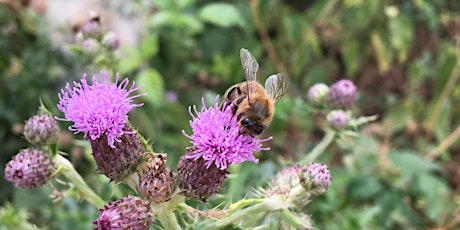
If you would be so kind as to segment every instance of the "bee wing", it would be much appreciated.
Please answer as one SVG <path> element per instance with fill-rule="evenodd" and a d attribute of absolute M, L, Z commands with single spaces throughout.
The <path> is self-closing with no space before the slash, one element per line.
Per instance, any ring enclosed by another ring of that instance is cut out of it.
<path fill-rule="evenodd" d="M 257 73 L 259 66 L 257 61 L 248 50 L 247 50 L 243 48 L 240 51 L 240 57 L 244 74 L 245 79 L 246 81 L 248 92 L 248 96 L 249 104 L 251 103 L 251 99 L 253 94 L 255 93 L 256 87 Z"/>
<path fill-rule="evenodd" d="M 265 89 L 268 95 L 272 98 L 274 103 L 277 103 L 280 99 L 286 92 L 288 87 L 288 78 L 283 74 L 277 73 L 279 74 L 272 75 L 266 80 L 265 85 Z"/>

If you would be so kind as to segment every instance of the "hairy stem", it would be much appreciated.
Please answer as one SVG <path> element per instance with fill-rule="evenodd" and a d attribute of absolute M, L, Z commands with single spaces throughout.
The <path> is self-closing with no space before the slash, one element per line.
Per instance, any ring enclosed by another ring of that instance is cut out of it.
<path fill-rule="evenodd" d="M 97 208 L 103 208 L 105 201 L 96 194 L 86 183 L 79 173 L 75 169 L 71 163 L 64 157 L 59 154 L 57 154 L 53 159 L 54 164 L 61 169 L 60 171 L 68 180 L 72 182 L 79 191 L 79 193 L 82 197 L 84 199 L 91 204 Z"/>
<path fill-rule="evenodd" d="M 306 157 L 299 162 L 301 166 L 307 165 L 310 162 L 314 161 L 320 154 L 324 152 L 327 147 L 331 144 L 334 139 L 335 135 L 336 132 L 334 130 L 330 129 L 326 130 L 326 133 L 322 140 L 318 143 L 312 151 L 306 155 Z"/>
<path fill-rule="evenodd" d="M 431 151 L 426 155 L 426 159 L 430 160 L 431 161 L 437 158 L 441 153 L 445 151 L 452 145 L 460 138 L 460 126 L 458 126 L 452 133 L 439 144 L 436 148 Z"/>
<path fill-rule="evenodd" d="M 180 225 L 179 224 L 174 211 L 180 204 L 184 203 L 184 197 L 176 193 L 171 198 L 168 202 L 158 204 L 154 203 L 152 203 L 152 210 L 155 210 L 157 219 L 160 221 L 164 229 L 171 230 L 178 230 L 182 229 Z"/>

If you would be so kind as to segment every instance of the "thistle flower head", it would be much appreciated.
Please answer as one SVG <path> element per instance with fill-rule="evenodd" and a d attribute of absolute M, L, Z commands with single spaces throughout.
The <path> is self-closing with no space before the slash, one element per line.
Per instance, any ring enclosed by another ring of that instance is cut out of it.
<path fill-rule="evenodd" d="M 314 105 L 322 105 L 325 100 L 327 93 L 328 95 L 329 88 L 326 84 L 322 83 L 317 83 L 312 86 L 309 89 L 307 93 L 307 97 L 308 101 Z"/>
<path fill-rule="evenodd" d="M 83 41 L 81 45 L 81 48 L 84 53 L 89 55 L 98 53 L 100 49 L 100 45 L 98 41 L 96 39 L 92 38 L 88 38 Z"/>
<path fill-rule="evenodd" d="M 287 167 L 281 170 L 272 178 L 271 182 L 269 182 L 269 188 L 265 191 L 267 195 L 272 196 L 270 195 L 280 194 L 287 195 L 290 193 L 291 189 L 300 184 L 300 174 L 302 170 L 303 169 L 299 166 L 290 166 L 292 167 Z"/>
<path fill-rule="evenodd" d="M 348 124 L 350 119 L 350 115 L 346 112 L 342 110 L 333 110 L 328 113 L 326 118 L 330 124 L 334 129 L 340 130 L 345 128 Z"/>
<path fill-rule="evenodd" d="M 32 144 L 39 145 L 45 145 L 55 143 L 58 141 L 59 135 L 59 128 L 57 123 L 51 116 L 44 114 L 39 114 L 33 116 L 26 121 L 24 128 L 24 135 L 27 140 Z"/>
<path fill-rule="evenodd" d="M 346 110 L 350 109 L 353 105 L 356 97 L 356 87 L 352 81 L 345 79 L 343 79 L 338 81 L 331 86 L 327 96 L 328 101 L 331 107 L 337 109 L 342 109 Z"/>
<path fill-rule="evenodd" d="M 14 158 L 6 164 L 5 173 L 5 179 L 13 183 L 15 187 L 21 187 L 26 189 L 33 188 L 41 186 L 47 182 L 50 178 L 53 170 L 51 158 L 47 153 L 42 150 L 33 148 L 22 149 Z"/>
<path fill-rule="evenodd" d="M 189 198 L 205 201 L 213 195 L 217 193 L 229 173 L 227 169 L 220 170 L 215 163 L 207 166 L 207 162 L 202 157 L 195 160 L 188 157 L 188 156 L 195 155 L 194 151 L 198 151 L 196 148 L 192 147 L 187 149 L 187 153 L 179 159 L 177 171 L 178 172 L 177 179 L 177 184 L 181 191 L 180 193 Z"/>
<path fill-rule="evenodd" d="M 164 202 L 169 200 L 174 192 L 175 188 L 175 183 L 174 176 L 170 169 L 166 168 L 166 154 L 161 154 L 154 156 L 148 155 L 150 157 L 146 163 L 146 166 L 140 176 L 139 181 L 138 191 L 141 196 L 150 201 L 158 203 Z"/>
<path fill-rule="evenodd" d="M 112 50 L 119 48 L 120 44 L 119 38 L 118 35 L 113 32 L 109 32 L 105 34 L 102 40 L 102 44 L 106 47 Z"/>
<path fill-rule="evenodd" d="M 153 214 L 150 208 L 149 202 L 143 200 L 137 197 L 133 196 L 128 196 L 114 202 L 110 202 L 98 211 L 101 211 L 97 220 L 92 223 L 96 225 L 94 229 L 96 230 L 119 229 L 128 229 L 145 230 L 149 229 L 153 222 Z"/>
<path fill-rule="evenodd" d="M 108 74 L 101 71 L 101 78 L 100 82 L 94 75 L 92 79 L 92 85 L 89 85 L 86 79 L 86 73 L 80 82 L 74 82 L 72 87 L 69 83 L 59 94 L 59 103 L 57 106 L 64 114 L 64 118 L 55 117 L 62 121 L 70 121 L 74 123 L 68 129 L 76 133 L 84 133 L 85 137 L 91 140 L 95 140 L 104 135 L 108 138 L 108 145 L 114 148 L 114 142 L 120 142 L 120 137 L 125 133 L 130 131 L 123 130 L 128 117 L 127 114 L 132 108 L 141 106 L 144 104 L 132 104 L 133 100 L 138 97 L 145 95 L 143 94 L 129 95 L 141 88 L 135 86 L 134 81 L 130 88 L 128 79 L 123 79 L 120 83 L 118 73 L 114 84 L 110 83 Z"/>
<path fill-rule="evenodd" d="M 142 159 L 145 149 L 137 135 L 127 123 L 123 128 L 124 133 L 119 139 L 120 141 L 115 142 L 113 147 L 110 147 L 108 143 L 108 138 L 105 134 L 99 138 L 94 140 L 90 140 L 91 145 L 94 158 L 98 168 L 98 172 L 103 174 L 115 181 L 120 181 L 135 172 Z"/>
<path fill-rule="evenodd" d="M 183 131 L 183 134 L 190 139 L 195 149 L 193 152 L 185 157 L 196 160 L 200 158 L 204 159 L 207 169 L 213 164 L 219 169 L 223 170 L 227 168 L 229 164 L 237 164 L 247 160 L 258 163 L 258 161 L 253 154 L 262 150 L 269 150 L 269 148 L 263 148 L 261 142 L 269 141 L 272 137 L 262 140 L 258 139 L 249 135 L 240 134 L 238 125 L 236 120 L 232 115 L 230 107 L 224 108 L 223 111 L 218 108 L 217 97 L 213 107 L 206 108 L 203 98 L 202 103 L 203 107 L 199 112 L 194 105 L 193 110 L 196 116 L 192 112 L 190 107 L 189 112 L 193 119 L 189 122 L 193 132 L 190 136 Z"/>
<path fill-rule="evenodd" d="M 307 165 L 307 166 L 303 167 L 301 175 L 301 183 L 304 188 L 311 193 L 316 195 L 323 194 L 329 188 L 332 178 L 328 168 L 325 164 L 312 162 Z"/>

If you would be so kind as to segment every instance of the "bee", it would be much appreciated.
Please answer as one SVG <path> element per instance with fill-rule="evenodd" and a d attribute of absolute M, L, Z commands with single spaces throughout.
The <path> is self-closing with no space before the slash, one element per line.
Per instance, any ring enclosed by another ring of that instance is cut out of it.
<path fill-rule="evenodd" d="M 240 50 L 240 55 L 245 81 L 234 85 L 228 88 L 225 93 L 223 99 L 222 107 L 226 107 L 232 105 L 232 114 L 235 116 L 240 128 L 240 133 L 255 136 L 261 135 L 270 123 L 274 115 L 275 105 L 284 94 L 286 93 L 288 85 L 288 80 L 286 76 L 279 73 L 268 77 L 265 83 L 265 87 L 260 84 L 257 80 L 257 74 L 259 66 L 256 60 L 249 51 L 244 48 Z"/>

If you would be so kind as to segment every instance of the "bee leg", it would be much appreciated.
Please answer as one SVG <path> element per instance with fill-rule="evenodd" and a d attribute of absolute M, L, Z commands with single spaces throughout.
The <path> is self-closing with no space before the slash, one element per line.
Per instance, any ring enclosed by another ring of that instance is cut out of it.
<path fill-rule="evenodd" d="M 247 97 L 244 95 L 239 98 L 238 99 L 236 102 L 236 105 L 238 105 Z"/>
<path fill-rule="evenodd" d="M 240 121 L 244 115 L 244 112 L 242 112 L 238 114 L 237 117 L 237 121 Z"/>

